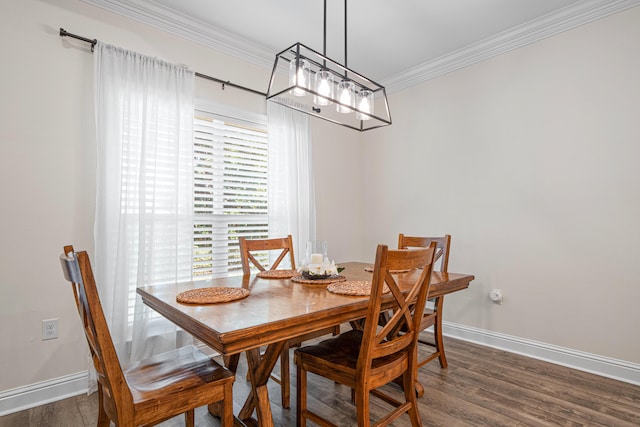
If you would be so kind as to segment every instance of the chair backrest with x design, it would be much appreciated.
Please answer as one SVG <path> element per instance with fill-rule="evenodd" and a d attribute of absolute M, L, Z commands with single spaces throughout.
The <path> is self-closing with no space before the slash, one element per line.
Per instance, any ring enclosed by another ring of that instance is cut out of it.
<path fill-rule="evenodd" d="M 451 239 L 451 235 L 447 234 L 440 237 L 425 237 L 407 236 L 401 233 L 400 232 L 398 240 L 398 249 L 418 248 L 423 247 L 429 247 L 432 241 L 436 243 L 436 252 L 434 258 L 434 266 L 433 271 L 447 272 L 448 268 L 449 256 Z M 440 268 L 435 268 L 437 264 Z"/>
<path fill-rule="evenodd" d="M 269 251 L 273 251 L 280 250 L 281 252 L 274 262 L 269 266 L 269 270 L 275 270 L 285 258 L 288 254 L 291 267 L 295 271 L 295 261 L 292 235 L 281 238 L 259 239 L 247 239 L 243 237 L 239 238 L 243 274 L 251 274 L 251 263 L 259 270 L 264 271 L 268 269 L 255 257 L 254 252 Z"/>
<path fill-rule="evenodd" d="M 370 369 L 374 360 L 386 357 L 408 357 L 416 363 L 413 357 L 421 320 L 429 290 L 431 272 L 435 249 L 435 242 L 430 247 L 407 250 L 389 250 L 386 245 L 378 245 L 374 268 L 370 301 L 363 331 L 363 340 L 358 362 L 358 371 L 366 378 L 366 371 Z M 382 303 L 386 298 L 383 292 L 385 285 L 389 288 L 393 303 L 391 316 L 382 327 L 378 329 L 378 321 L 380 314 L 383 310 Z M 409 273 L 392 274 L 391 271 L 410 270 L 419 277 L 411 284 L 407 294 L 406 284 L 402 290 L 399 285 L 400 281 L 406 282 L 404 276 Z M 397 372 L 389 374 L 397 376 Z"/>
<path fill-rule="evenodd" d="M 421 326 L 421 331 L 433 326 L 433 342 L 419 337 L 418 343 L 429 345 L 435 349 L 418 362 L 418 368 L 437 358 L 442 368 L 446 368 L 448 364 L 446 358 L 442 330 L 442 320 L 444 304 L 444 295 L 433 299 L 433 309 L 427 309 L 424 314 Z M 434 241 L 436 245 L 436 251 L 434 262 L 434 271 L 439 271 L 443 273 L 447 273 L 450 252 L 451 236 L 447 234 L 440 237 L 427 237 L 407 236 L 399 233 L 398 248 L 427 247 Z M 437 261 L 439 261 L 439 270 L 435 268 Z"/>

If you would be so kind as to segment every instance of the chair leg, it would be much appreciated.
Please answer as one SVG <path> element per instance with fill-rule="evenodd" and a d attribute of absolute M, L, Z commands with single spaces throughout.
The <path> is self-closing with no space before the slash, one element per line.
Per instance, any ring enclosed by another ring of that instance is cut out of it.
<path fill-rule="evenodd" d="M 307 390 L 307 375 L 306 370 L 303 369 L 299 363 L 297 365 L 296 388 L 296 417 L 297 427 L 306 427 L 306 416 L 307 404 L 306 400 Z"/>
<path fill-rule="evenodd" d="M 357 389 L 355 390 L 356 404 L 355 402 L 357 417 L 357 423 L 358 427 L 370 427 L 369 405 L 370 403 L 370 395 L 368 390 Z"/>
<path fill-rule="evenodd" d="M 104 406 L 104 400 L 102 386 L 98 382 L 98 393 L 99 403 L 98 414 L 97 427 L 109 427 L 111 422 L 105 411 Z"/>
<path fill-rule="evenodd" d="M 220 417 L 222 427 L 231 427 L 234 425 L 233 406 L 233 394 L 232 396 L 233 384 L 231 383 L 224 386 L 223 398 L 222 405 L 222 413 Z"/>
<path fill-rule="evenodd" d="M 436 351 L 438 352 L 439 362 L 442 368 L 447 368 L 448 364 L 447 363 L 444 347 L 442 331 L 442 320 L 443 306 L 444 296 L 436 298 L 435 305 L 434 309 L 436 310 L 436 322 L 434 326 L 434 339 L 436 347 Z"/>
<path fill-rule="evenodd" d="M 185 419 L 185 423 L 186 427 L 194 427 L 195 423 L 195 416 L 194 411 L 195 410 L 192 409 L 188 410 L 184 413 Z"/>
<path fill-rule="evenodd" d="M 281 354 L 280 363 L 280 376 L 281 398 L 281 404 L 283 408 L 290 408 L 290 372 L 289 349 L 289 345 L 285 344 Z"/>
<path fill-rule="evenodd" d="M 405 398 L 406 401 L 412 403 L 407 411 L 410 418 L 412 427 L 422 427 L 422 422 L 418 410 L 418 406 L 417 399 L 414 387 L 415 381 L 415 377 L 412 373 L 412 369 L 408 369 L 403 375 L 403 386 Z"/>

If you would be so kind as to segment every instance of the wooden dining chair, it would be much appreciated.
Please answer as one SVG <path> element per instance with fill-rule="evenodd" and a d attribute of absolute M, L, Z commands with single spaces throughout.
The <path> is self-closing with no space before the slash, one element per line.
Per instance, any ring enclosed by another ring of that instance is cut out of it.
<path fill-rule="evenodd" d="M 434 305 L 433 309 L 426 308 L 421 325 L 421 332 L 433 325 L 433 343 L 421 338 L 417 339 L 419 343 L 432 347 L 435 350 L 425 358 L 418 362 L 418 368 L 438 358 L 442 368 L 448 367 L 445 353 L 442 332 L 442 319 L 444 296 L 440 296 L 430 300 Z M 406 236 L 403 234 L 399 234 L 398 243 L 398 249 L 403 249 L 423 247 L 429 247 L 432 242 L 436 242 L 436 253 L 434 259 L 434 271 L 447 272 L 450 249 L 451 238 L 448 234 L 441 237 L 424 237 Z"/>
<path fill-rule="evenodd" d="M 233 374 L 194 346 L 187 346 L 142 360 L 123 370 L 119 362 L 104 315 L 88 255 L 84 251 L 76 253 L 72 246 L 66 246 L 60 258 L 65 278 L 72 283 L 74 297 L 83 326 L 97 376 L 99 404 L 98 426 L 109 426 L 111 421 L 120 427 L 154 425 L 184 412 L 186 426 L 194 426 L 194 408 L 206 405 L 212 405 L 218 407 L 223 426 L 233 426 L 233 410 L 232 387 L 235 378 Z"/>
<path fill-rule="evenodd" d="M 306 426 L 307 419 L 321 426 L 336 426 L 307 407 L 307 373 L 311 372 L 354 389 L 358 426 L 370 426 L 370 394 L 395 407 L 374 426 L 387 426 L 404 413 L 408 413 L 412 426 L 421 426 L 415 390 L 417 356 L 416 345 L 423 312 L 429 288 L 435 245 L 431 247 L 412 250 L 389 250 L 386 245 L 378 245 L 367 312 L 363 329 L 354 329 L 314 345 L 306 346 L 295 350 L 295 362 L 297 366 L 297 426 Z M 397 284 L 402 276 L 391 274 L 393 270 L 415 269 L 420 268 L 417 280 L 412 283 L 409 292 L 403 293 Z M 404 403 L 381 391 L 380 387 L 395 380 L 401 376 L 404 393 Z M 382 302 L 393 301 L 393 314 L 382 327 L 378 327 L 378 318 L 383 311 Z M 382 296 L 385 283 L 391 291 L 388 295 Z"/>
<path fill-rule="evenodd" d="M 259 239 L 247 239 L 243 237 L 239 238 L 242 266 L 244 275 L 251 275 L 251 264 L 260 271 L 267 271 L 267 266 L 263 265 L 254 254 L 256 252 L 281 251 L 278 256 L 268 269 L 275 270 L 285 258 L 288 254 L 292 271 L 295 270 L 295 260 L 292 236 L 288 235 L 289 236 L 281 238 Z M 316 332 L 307 334 L 293 340 L 289 340 L 285 345 L 281 353 L 280 360 L 280 376 L 271 375 L 271 378 L 279 384 L 281 388 L 281 404 L 283 408 L 290 408 L 290 364 L 289 351 L 291 347 L 298 346 L 304 341 L 328 334 L 338 335 L 340 329 L 339 325 Z"/>

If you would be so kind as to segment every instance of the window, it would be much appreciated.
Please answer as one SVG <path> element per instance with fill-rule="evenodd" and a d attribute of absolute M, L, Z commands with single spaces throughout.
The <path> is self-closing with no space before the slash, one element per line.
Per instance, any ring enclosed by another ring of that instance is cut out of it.
<path fill-rule="evenodd" d="M 267 199 L 268 158 L 266 118 L 261 116 L 248 117 L 246 113 L 239 112 L 223 107 L 225 115 L 210 112 L 214 110 L 219 111 L 221 107 L 198 106 L 195 111 L 194 134 L 194 202 L 195 214 L 194 233 L 193 280 L 204 279 L 242 273 L 238 237 L 257 238 L 268 238 Z"/>
<path fill-rule="evenodd" d="M 242 273 L 238 237 L 268 238 L 267 196 L 268 161 L 266 116 L 253 115 L 212 104 L 198 105 L 194 113 L 194 127 L 193 200 L 194 204 L 193 249 L 190 266 L 186 263 L 179 280 L 201 280 Z M 138 263 L 131 263 L 130 284 L 128 294 L 128 324 L 132 326 L 135 310 Z M 156 278 L 153 284 L 166 283 L 159 272 L 173 265 L 162 258 L 163 251 L 153 242 L 157 257 L 154 263 Z M 129 185 L 137 185 L 136 181 L 125 177 L 124 181 Z M 157 312 L 151 312 L 149 318 L 161 318 Z M 131 209 L 123 201 L 122 210 Z M 267 255 L 258 256 L 262 263 Z M 172 224 L 167 224 L 165 228 L 170 231 Z M 137 228 L 137 221 L 129 225 Z M 213 113 L 212 109 L 226 114 Z M 130 234 L 139 233 L 136 228 Z M 125 157 L 125 163 L 131 161 Z"/>

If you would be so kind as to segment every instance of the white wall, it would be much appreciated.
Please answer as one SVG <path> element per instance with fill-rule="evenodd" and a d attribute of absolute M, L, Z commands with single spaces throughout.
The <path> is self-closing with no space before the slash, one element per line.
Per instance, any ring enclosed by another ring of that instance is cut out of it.
<path fill-rule="evenodd" d="M 73 243 L 77 250 L 93 251 L 93 236 L 95 148 L 93 110 L 93 58 L 86 43 L 57 36 L 60 26 L 72 33 L 106 42 L 172 62 L 186 64 L 193 70 L 259 90 L 266 90 L 270 71 L 234 59 L 197 44 L 167 34 L 74 0 L 40 1 L 39 0 L 0 1 L 0 51 L 4 59 L 0 72 L 0 195 L 3 207 L 0 214 L 1 258 L 0 281 L 0 402 L 4 392 L 87 370 L 87 348 L 68 283 L 63 279 L 57 258 L 65 244 Z M 330 241 L 333 256 L 339 259 L 353 259 L 359 256 L 360 239 L 359 212 L 361 203 L 357 197 L 360 181 L 351 179 L 359 158 L 357 134 L 343 132 L 321 124 L 314 131 L 314 154 L 318 168 L 317 186 L 320 203 L 319 235 Z M 265 100 L 248 93 L 230 88 L 222 90 L 219 84 L 196 79 L 196 94 L 230 105 L 264 113 Z M 59 318 L 59 339 L 41 341 L 41 320 Z M 349 237 L 349 245 L 337 247 L 343 236 Z M 330 211 L 329 206 L 340 206 L 341 212 Z M 327 222 L 339 217 L 339 226 Z M 325 168 L 324 163 L 330 161 L 334 168 Z"/>
<path fill-rule="evenodd" d="M 327 240 L 329 256 L 337 262 L 344 261 L 372 261 L 376 251 L 363 250 L 362 241 L 364 231 L 362 218 L 364 214 L 363 207 L 361 166 L 361 151 L 362 143 L 357 142 L 361 134 L 353 130 L 322 120 L 314 118 L 312 122 L 314 131 L 313 142 L 313 151 L 316 195 L 317 227 L 317 239 Z"/>
<path fill-rule="evenodd" d="M 398 232 L 420 235 L 452 234 L 451 271 L 475 274 L 476 278 L 467 291 L 447 297 L 444 320 L 629 362 L 640 363 L 640 341 L 637 330 L 640 321 L 640 281 L 637 268 L 640 257 L 640 82 L 640 7 L 629 10 L 391 95 L 393 125 L 363 138 L 364 224 L 364 242 L 369 248 L 381 241 L 395 245 Z M 491 288 L 504 290 L 504 305 L 492 305 L 487 296 Z"/>
<path fill-rule="evenodd" d="M 445 320 L 636 363 L 640 362 L 640 345 L 635 329 L 640 320 L 636 307 L 640 292 L 634 267 L 640 255 L 639 197 L 638 144 L 640 140 L 637 71 L 640 67 L 640 8 L 636 8 L 390 96 L 393 126 L 360 134 L 316 119 L 313 123 L 319 237 L 329 241 L 329 252 L 337 260 L 372 260 L 377 242 L 395 245 L 397 233 L 453 234 L 451 270 L 472 273 L 477 277 L 469 290 L 447 298 Z M 58 37 L 58 28 L 189 66 L 194 70 L 258 89 L 266 87 L 270 72 L 74 0 L 0 1 L 0 51 L 5 59 L 0 70 L 0 236 L 0 395 L 86 370 L 86 347 L 68 284 L 62 279 L 57 257 L 65 243 L 74 243 L 78 249 L 92 249 L 95 158 L 92 89 L 92 57 L 84 43 Z M 197 93 L 234 105 L 262 111 L 265 105 L 250 94 L 198 80 Z M 59 318 L 60 339 L 40 341 L 42 319 Z M 487 302 L 487 291 L 495 286 L 505 292 L 505 305 L 497 306 Z"/>

